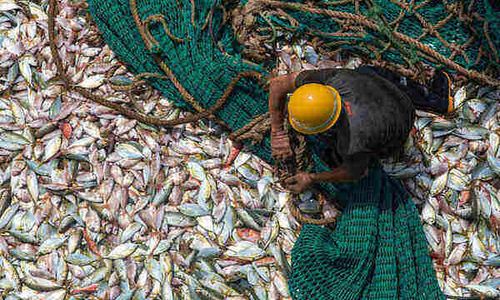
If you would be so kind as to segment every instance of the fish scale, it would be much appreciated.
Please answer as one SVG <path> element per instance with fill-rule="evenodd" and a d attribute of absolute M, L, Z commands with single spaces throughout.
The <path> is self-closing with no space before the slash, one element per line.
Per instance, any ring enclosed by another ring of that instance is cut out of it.
<path fill-rule="evenodd" d="M 285 207 L 292 196 L 277 188 L 267 169 L 259 166 L 262 161 L 244 150 L 227 170 L 221 170 L 232 145 L 226 134 L 214 136 L 213 128 L 199 124 L 168 129 L 145 125 L 122 117 L 71 92 L 63 93 L 60 84 L 53 80 L 54 63 L 47 53 L 46 10 L 32 0 L 24 9 L 17 0 L 0 1 L 4 17 L 0 22 L 6 32 L 0 57 L 0 67 L 8 79 L 12 95 L 0 97 L 1 132 L 0 137 L 1 158 L 11 155 L 20 163 L 0 165 L 2 187 L 0 213 L 1 249 L 6 248 L 5 241 L 17 247 L 0 253 L 0 293 L 8 290 L 16 297 L 29 287 L 34 298 L 65 299 L 67 291 L 60 280 L 66 264 L 73 287 L 88 288 L 88 294 L 100 298 L 112 291 L 123 299 L 138 298 L 160 292 L 164 299 L 220 298 L 220 294 L 229 293 L 236 299 L 290 299 L 286 284 L 290 261 L 289 253 L 300 231 Z M 409 186 L 419 186 L 426 193 L 421 202 L 424 231 L 437 258 L 441 256 L 452 268 L 438 269 L 438 277 L 445 291 L 457 295 L 492 295 L 493 271 L 499 265 L 492 242 L 499 236 L 497 231 L 486 232 L 485 227 L 494 228 L 500 218 L 498 190 L 494 183 L 498 153 L 498 106 L 495 91 L 482 89 L 475 94 L 464 87 L 459 89 L 453 100 L 463 108 L 455 110 L 456 117 L 445 119 L 420 113 L 414 126 L 423 134 L 415 136 L 406 146 L 407 152 L 399 165 L 386 164 L 392 175 L 403 178 Z M 109 48 L 90 41 L 98 32 L 86 19 L 78 17 L 83 10 L 69 1 L 62 1 L 56 23 L 60 37 L 73 41 L 58 45 L 68 72 L 79 84 L 118 102 L 126 99 L 110 86 L 128 84 L 133 76 L 123 68 Z M 282 72 L 308 64 L 336 64 L 317 54 L 312 44 L 305 44 L 281 47 L 281 56 L 286 58 L 289 67 L 277 66 Z M 137 103 L 147 114 L 175 118 L 182 112 L 172 107 L 171 98 L 147 92 L 137 96 Z M 442 186 L 445 172 L 450 174 L 453 189 L 470 188 L 476 196 L 464 202 L 464 207 L 478 201 L 478 219 L 465 220 L 459 216 L 449 185 Z M 483 157 L 479 152 L 473 153 L 478 163 L 470 168 L 449 166 L 448 162 L 464 163 L 472 148 L 458 155 L 452 149 L 472 142 L 484 142 L 492 153 Z M 182 190 L 187 179 L 187 173 L 202 184 L 209 175 L 198 205 L 198 183 L 194 182 L 192 194 Z M 37 267 L 58 281 L 34 276 L 22 281 L 25 266 Z M 57 122 L 69 123 L 72 128 L 71 136 L 62 138 Z M 184 267 L 171 252 L 185 251 L 183 259 L 192 260 L 191 269 Z M 250 238 L 237 240 L 235 236 L 252 226 Z M 119 132 L 112 143 L 108 132 L 115 129 Z M 434 183 L 435 200 L 426 197 Z M 13 20 L 27 25 L 17 28 L 8 24 Z M 153 158 L 160 162 L 156 172 L 150 163 Z M 36 22 L 29 21 L 25 8 L 31 12 Z M 442 278 L 460 278 L 460 285 Z M 247 268 L 242 260 L 255 260 Z M 241 202 L 240 190 L 248 191 Z M 418 149 L 422 146 L 428 153 L 422 154 Z M 443 262 L 435 258 L 436 267 Z M 458 181 L 463 173 L 466 181 Z M 450 226 L 443 231 L 443 222 Z M 414 177 L 423 173 L 425 179 Z M 100 286 L 94 292 L 92 284 Z M 188 8 L 190 1 L 182 1 Z M 203 272 L 195 272 L 199 265 Z M 468 185 L 473 180 L 479 185 Z"/>

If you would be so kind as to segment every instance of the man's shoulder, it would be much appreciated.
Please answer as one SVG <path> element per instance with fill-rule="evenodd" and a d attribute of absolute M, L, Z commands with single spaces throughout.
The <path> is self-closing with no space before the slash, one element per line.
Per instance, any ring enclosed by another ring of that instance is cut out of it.
<path fill-rule="evenodd" d="M 363 73 L 356 70 L 344 68 L 325 68 L 321 69 L 302 70 L 295 78 L 295 83 L 296 87 L 306 84 L 311 83 L 316 83 L 327 84 L 331 85 L 335 82 L 339 82 L 339 81 L 350 84 L 352 82 L 361 81 L 365 82 L 373 80 L 372 76 Z"/>

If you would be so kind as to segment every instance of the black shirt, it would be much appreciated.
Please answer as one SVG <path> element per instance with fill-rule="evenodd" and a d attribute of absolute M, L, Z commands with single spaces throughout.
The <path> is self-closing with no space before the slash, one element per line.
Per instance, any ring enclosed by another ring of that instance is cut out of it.
<path fill-rule="evenodd" d="M 315 136 L 320 142 L 328 144 L 325 155 L 334 167 L 350 160 L 354 160 L 361 155 L 368 155 L 374 158 L 381 158 L 389 156 L 402 147 L 406 140 L 414 122 L 415 112 L 411 99 L 391 82 L 379 76 L 372 74 L 365 74 L 355 70 L 341 69 L 324 69 L 320 70 L 309 70 L 301 72 L 297 77 L 295 83 L 296 87 L 309 83 L 318 83 L 330 85 L 338 91 L 342 99 L 342 113 L 336 124 L 325 132 Z"/>

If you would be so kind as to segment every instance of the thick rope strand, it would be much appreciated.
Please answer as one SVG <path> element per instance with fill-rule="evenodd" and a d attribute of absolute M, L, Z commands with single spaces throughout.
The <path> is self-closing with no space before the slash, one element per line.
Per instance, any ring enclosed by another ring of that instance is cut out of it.
<path fill-rule="evenodd" d="M 186 101 L 201 112 L 200 113 L 183 118 L 172 120 L 167 120 L 145 115 L 131 110 L 117 103 L 108 100 L 93 93 L 86 89 L 74 85 L 66 74 L 62 60 L 58 52 L 55 31 L 55 19 L 57 7 L 56 0 L 50 0 L 48 12 L 48 26 L 49 44 L 52 56 L 55 63 L 58 75 L 61 80 L 68 90 L 72 90 L 93 101 L 99 104 L 117 111 L 124 116 L 128 118 L 137 120 L 141 122 L 153 125 L 169 127 L 198 121 L 204 118 L 213 118 L 213 114 L 224 105 L 233 91 L 239 81 L 244 78 L 252 78 L 262 80 L 262 74 L 254 71 L 242 72 L 235 77 L 227 87 L 224 93 L 216 102 L 213 106 L 207 109 L 202 108 L 194 99 L 180 84 L 174 76 L 170 77 L 166 71 L 167 76 L 173 83 L 177 82 L 181 88 L 180 89 Z M 139 74 L 139 77 L 149 77 L 164 78 L 164 75 L 149 73 Z M 173 75 L 168 67 L 162 62 L 162 69 L 169 71 Z"/>
<path fill-rule="evenodd" d="M 500 81 L 474 70 L 468 70 L 442 55 L 435 50 L 416 39 L 415 39 L 393 30 L 392 35 L 396 38 L 408 44 L 415 46 L 416 48 L 452 69 L 467 76 L 472 79 L 494 86 L 500 86 Z M 346 19 L 351 20 L 375 31 L 379 31 L 378 25 L 364 16 L 350 13 L 335 11 L 327 9 L 315 8 L 304 4 L 284 2 L 272 0 L 256 0 L 257 2 L 274 7 L 291 9 L 316 14 L 326 15 L 336 19 Z"/>

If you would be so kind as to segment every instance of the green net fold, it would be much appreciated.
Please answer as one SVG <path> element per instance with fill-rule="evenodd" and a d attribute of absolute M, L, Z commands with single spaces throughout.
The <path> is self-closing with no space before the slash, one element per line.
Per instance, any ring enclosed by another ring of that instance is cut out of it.
<path fill-rule="evenodd" d="M 288 280 L 293 299 L 437 299 L 442 297 L 429 256 L 418 213 L 409 197 L 399 182 L 388 177 L 378 164 L 372 169 L 367 177 L 358 183 L 344 184 L 320 184 L 321 188 L 329 198 L 342 202 L 345 207 L 335 230 L 309 225 L 304 226 L 292 254 L 292 271 Z M 137 12 L 143 22 L 154 15 L 160 15 L 165 21 L 152 20 L 149 24 L 150 34 L 159 43 L 150 50 L 146 47 L 133 18 L 129 0 L 88 0 L 89 9 L 106 42 L 133 73 L 163 73 L 152 54 L 159 55 L 162 62 L 167 65 L 180 83 L 202 107 L 209 108 L 219 99 L 233 79 L 242 72 L 255 71 L 268 75 L 264 66 L 246 62 L 242 57 L 242 50 L 230 25 L 225 18 L 224 2 L 207 0 L 178 0 L 174 1 L 156 0 L 137 1 Z M 215 115 L 233 131 L 240 129 L 257 116 L 267 113 L 267 93 L 257 81 L 245 78 L 237 84 L 228 101 Z M 187 110 L 195 111 L 170 80 L 149 78 L 148 82 L 176 105 Z M 302 18 L 299 11 L 296 16 L 290 11 L 291 16 L 306 23 L 291 29 L 305 33 L 312 28 L 322 26 L 332 26 L 325 17 L 312 18 Z M 272 162 L 269 137 L 258 143 L 245 141 L 247 148 L 268 162 Z M 326 171 L 330 169 L 313 149 L 321 149 L 321 145 L 310 148 L 314 172 Z M 363 42 L 376 47 L 377 35 L 364 37 Z M 400 27 L 420 28 L 416 22 L 401 23 Z M 492 59 L 478 64 L 478 70 L 492 63 Z M 282 19 L 276 17 L 270 21 L 285 27 Z M 390 6 L 397 1 L 372 1 Z M 386 59 L 398 63 L 397 59 L 390 58 L 390 52 L 386 52 Z M 312 138 L 307 138 L 308 147 L 317 142 Z M 346 3 L 346 11 L 351 1 L 336 1 Z M 421 10 L 422 15 L 434 13 Z M 461 37 L 456 36 L 456 42 L 462 42 Z M 433 4 L 442 1 L 426 1 Z M 350 10 L 357 12 L 355 6 Z"/>
<path fill-rule="evenodd" d="M 341 49 L 357 54 L 375 63 L 385 65 L 413 78 L 424 77 L 426 67 L 445 68 L 451 71 L 488 84 L 499 85 L 497 77 L 500 64 L 499 56 L 500 46 L 500 11 L 492 7 L 493 0 L 453 0 L 449 1 L 429 0 L 375 0 L 369 1 L 361 0 L 314 1 L 292 0 L 281 1 L 269 0 L 243 0 L 232 25 L 238 34 L 238 41 L 245 46 L 243 52 L 257 59 L 265 59 L 268 48 L 262 46 L 274 39 L 276 31 L 287 32 L 294 39 L 307 39 L 315 42 L 323 53 L 330 54 Z"/>
<path fill-rule="evenodd" d="M 338 196 L 346 205 L 334 231 L 320 226 L 308 224 L 304 226 L 292 251 L 292 271 L 289 281 L 289 288 L 294 299 L 441 299 L 443 295 L 439 290 L 417 211 L 413 203 L 398 181 L 391 178 L 378 167 L 371 169 L 368 176 L 356 184 L 337 185 L 339 190 Z"/>

